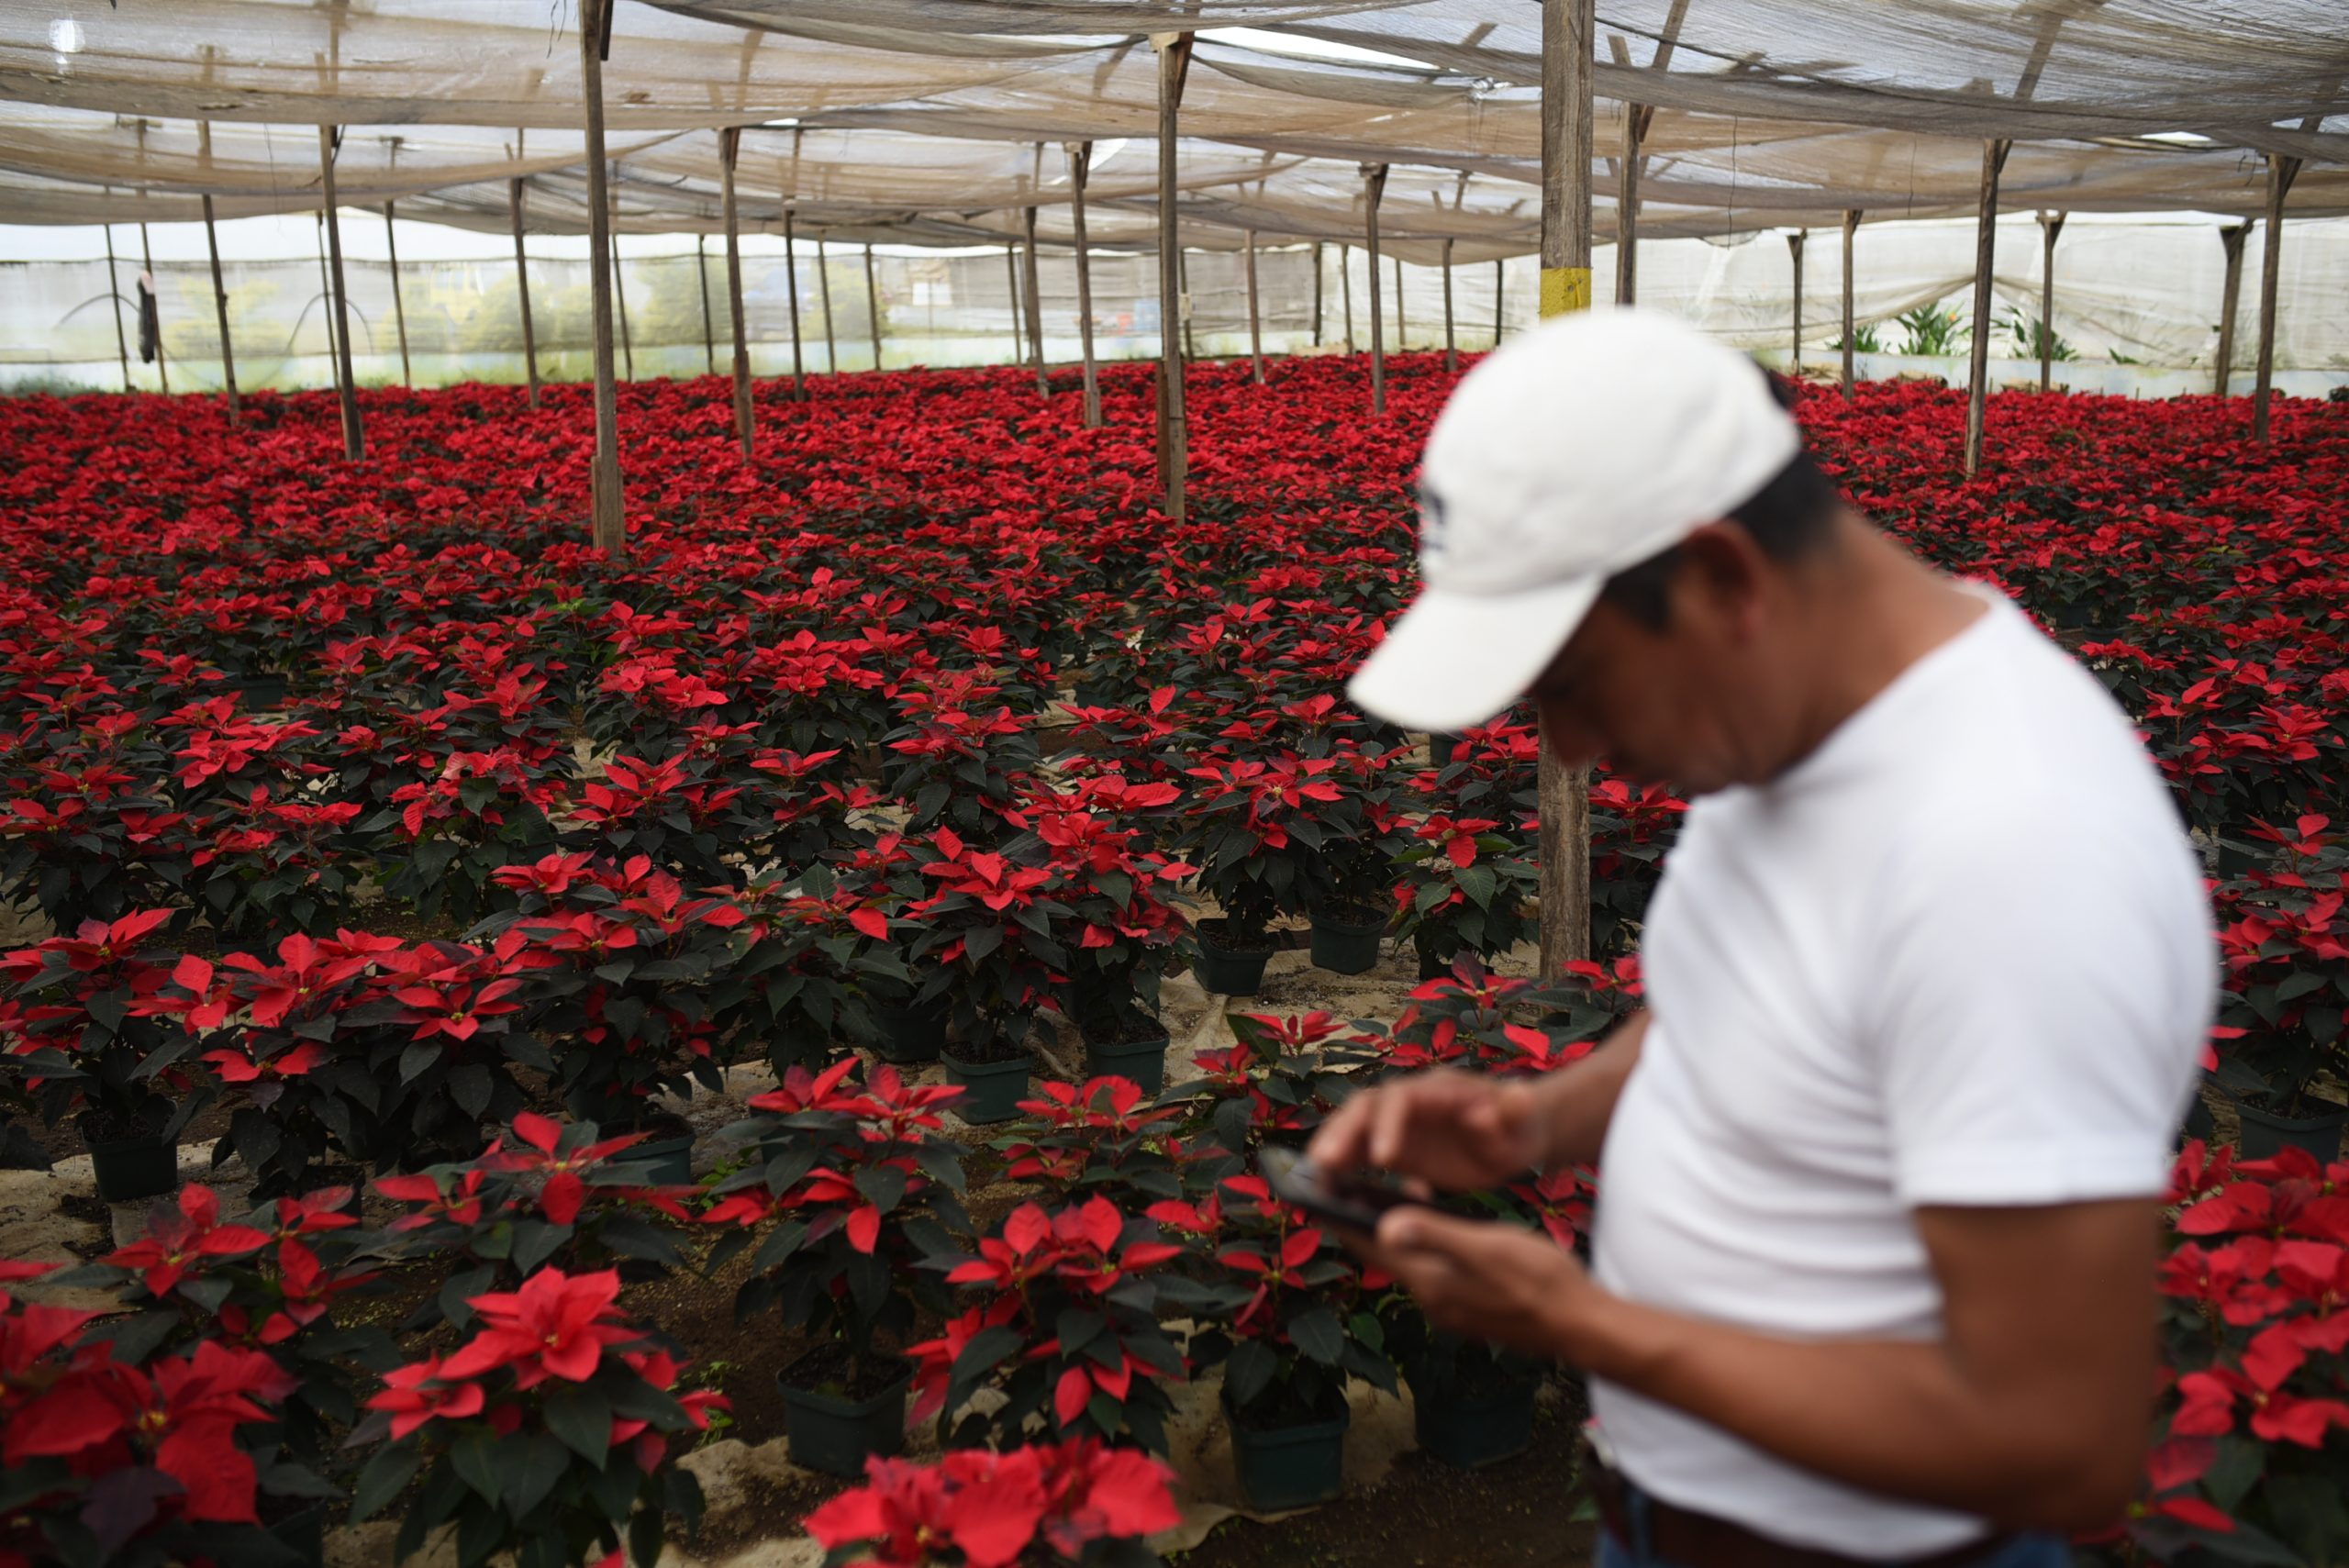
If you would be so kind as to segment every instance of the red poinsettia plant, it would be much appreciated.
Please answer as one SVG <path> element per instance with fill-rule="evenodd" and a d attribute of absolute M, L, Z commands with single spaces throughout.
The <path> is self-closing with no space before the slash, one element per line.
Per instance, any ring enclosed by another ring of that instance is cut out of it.
<path fill-rule="evenodd" d="M 202 1103 L 188 1093 L 200 1082 L 193 1057 L 198 1040 L 184 993 L 173 987 L 173 958 L 151 940 L 173 918 L 173 910 L 141 910 L 110 922 L 86 920 L 72 937 L 58 937 L 0 955 L 0 984 L 8 984 L 19 1003 L 0 1018 L 6 1068 L 36 1095 L 50 1124 L 77 1110 L 83 1136 L 90 1141 L 174 1134 Z"/>
<path fill-rule="evenodd" d="M 1001 1452 L 979 1450 L 954 1451 L 928 1464 L 879 1457 L 869 1461 L 867 1484 L 829 1500 L 807 1518 L 807 1529 L 826 1550 L 825 1568 L 1044 1568 L 1064 1563 L 1087 1568 L 1147 1568 L 1158 1561 L 1142 1543 L 1149 1535 L 1174 1527 L 1180 1517 L 1169 1487 L 1174 1473 L 1163 1462 L 1132 1449 L 1118 1449 L 1087 1438 L 1058 1443 L 1026 1445 Z"/>

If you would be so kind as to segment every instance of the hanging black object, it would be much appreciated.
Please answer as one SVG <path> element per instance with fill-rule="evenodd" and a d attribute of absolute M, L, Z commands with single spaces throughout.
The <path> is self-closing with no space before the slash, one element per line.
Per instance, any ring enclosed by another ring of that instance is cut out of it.
<path fill-rule="evenodd" d="M 139 358 L 142 363 L 154 363 L 159 350 L 160 329 L 158 301 L 151 274 L 142 271 L 137 281 Z"/>

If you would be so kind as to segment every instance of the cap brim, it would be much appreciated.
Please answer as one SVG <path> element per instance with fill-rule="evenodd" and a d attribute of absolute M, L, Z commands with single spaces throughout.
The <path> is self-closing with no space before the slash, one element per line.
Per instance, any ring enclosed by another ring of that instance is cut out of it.
<path fill-rule="evenodd" d="M 1603 579 L 1594 575 L 1508 595 L 1472 595 L 1427 589 L 1396 622 L 1348 684 L 1351 697 L 1362 709 L 1408 729 L 1452 733 L 1488 720 L 1521 696 L 1567 641 L 1601 593 Z"/>

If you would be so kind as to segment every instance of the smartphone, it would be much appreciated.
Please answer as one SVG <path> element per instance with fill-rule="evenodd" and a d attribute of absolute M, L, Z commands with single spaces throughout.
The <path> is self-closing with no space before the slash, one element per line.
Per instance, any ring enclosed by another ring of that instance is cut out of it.
<path fill-rule="evenodd" d="M 1393 1181 L 1355 1173 L 1326 1173 L 1295 1149 L 1266 1147 L 1260 1151 L 1258 1162 L 1261 1173 L 1277 1198 L 1329 1222 L 1364 1231 L 1375 1231 L 1381 1215 L 1397 1206 L 1422 1201 Z"/>

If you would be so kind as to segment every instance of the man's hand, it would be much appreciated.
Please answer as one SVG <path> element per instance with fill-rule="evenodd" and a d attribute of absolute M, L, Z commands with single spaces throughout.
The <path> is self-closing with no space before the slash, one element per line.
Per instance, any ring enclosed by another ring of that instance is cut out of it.
<path fill-rule="evenodd" d="M 1531 1084 L 1446 1070 L 1428 1073 L 1353 1094 L 1324 1122 L 1309 1143 L 1306 1154 L 1321 1169 L 1337 1173 L 1372 1165 L 1414 1177 L 1439 1190 L 1458 1191 L 1488 1188 L 1521 1175 L 1546 1162 L 1547 1151 L 1542 1107 Z"/>
<path fill-rule="evenodd" d="M 1495 1341 L 1542 1360 L 1560 1360 L 1572 1341 L 1576 1318 L 1600 1293 L 1577 1259 L 1542 1234 L 1508 1225 L 1460 1218 L 1415 1205 L 1392 1210 L 1382 1218 L 1374 1245 L 1349 1237 L 1365 1255 L 1396 1275 L 1433 1323 L 1467 1338 Z"/>

